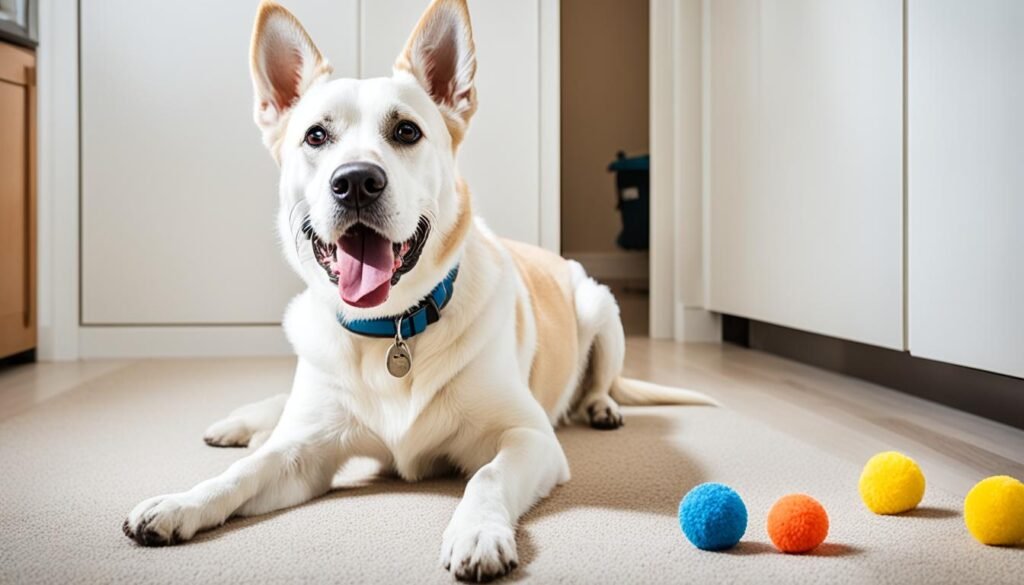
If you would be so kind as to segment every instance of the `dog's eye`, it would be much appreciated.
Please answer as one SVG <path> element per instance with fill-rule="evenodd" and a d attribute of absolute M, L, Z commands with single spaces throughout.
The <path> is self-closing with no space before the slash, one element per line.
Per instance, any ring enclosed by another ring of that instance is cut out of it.
<path fill-rule="evenodd" d="M 308 145 L 314 147 L 318 147 L 324 144 L 327 140 L 327 132 L 321 125 L 314 125 L 307 130 L 304 141 Z"/>
<path fill-rule="evenodd" d="M 422 132 L 418 126 L 412 122 L 408 121 L 402 121 L 394 128 L 394 139 L 401 143 L 411 145 L 417 143 L 422 136 Z"/>

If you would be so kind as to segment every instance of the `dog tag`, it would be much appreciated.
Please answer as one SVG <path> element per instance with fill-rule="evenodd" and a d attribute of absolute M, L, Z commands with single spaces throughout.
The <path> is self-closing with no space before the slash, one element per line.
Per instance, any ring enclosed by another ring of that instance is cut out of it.
<path fill-rule="evenodd" d="M 402 336 L 401 330 L 402 318 L 398 316 L 395 320 L 396 333 L 394 342 L 390 347 L 387 353 L 386 360 L 386 370 L 394 377 L 401 378 L 407 375 L 411 369 L 412 361 L 412 356 L 411 351 L 405 343 Z"/>
<path fill-rule="evenodd" d="M 388 349 L 386 360 L 386 366 L 388 373 L 397 378 L 401 378 L 407 375 L 411 369 L 412 361 L 412 355 L 406 344 L 402 340 L 398 340 Z"/>

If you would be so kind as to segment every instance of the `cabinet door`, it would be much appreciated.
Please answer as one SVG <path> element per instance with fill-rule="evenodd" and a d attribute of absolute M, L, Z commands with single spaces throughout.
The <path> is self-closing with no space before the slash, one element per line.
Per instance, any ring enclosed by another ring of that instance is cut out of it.
<path fill-rule="evenodd" d="M 190 3 L 129 0 L 81 0 L 82 318 L 85 324 L 243 324 L 279 322 L 287 302 L 300 288 L 300 281 L 286 265 L 279 250 L 275 228 L 278 177 L 276 165 L 264 148 L 252 118 L 252 86 L 249 76 L 249 43 L 257 2 L 233 1 Z M 286 5 L 300 18 L 341 77 L 357 75 L 358 21 L 357 0 L 289 0 Z"/>
<path fill-rule="evenodd" d="M 911 353 L 918 356 L 1016 376 L 1024 377 L 1024 121 L 1024 4 L 1016 0 L 986 0 L 972 3 L 955 0 L 913 0 L 908 3 L 908 76 L 909 344 Z"/>
<path fill-rule="evenodd" d="M 0 42 L 0 358 L 31 349 L 35 346 L 36 334 L 35 307 L 35 157 L 34 56 L 29 52 Z"/>
<path fill-rule="evenodd" d="M 470 0 L 469 4 L 477 53 L 477 85 L 479 106 L 458 156 L 458 165 L 473 194 L 475 209 L 499 235 L 535 244 L 540 240 L 539 210 L 540 206 L 540 55 L 539 0 Z M 367 77 L 390 75 L 392 64 L 428 3 L 424 0 L 362 0 L 363 35 L 361 48 L 362 74 Z"/>
<path fill-rule="evenodd" d="M 889 0 L 719 0 L 704 4 L 710 8 L 710 272 L 709 305 L 713 310 L 884 347 L 903 349 L 902 3 Z"/>

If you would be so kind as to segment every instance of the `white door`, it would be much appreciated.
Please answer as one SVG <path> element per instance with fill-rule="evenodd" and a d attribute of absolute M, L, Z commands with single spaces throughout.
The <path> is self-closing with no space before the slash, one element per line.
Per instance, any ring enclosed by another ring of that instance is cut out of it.
<path fill-rule="evenodd" d="M 718 0 L 704 4 L 710 8 L 710 309 L 888 348 L 903 349 L 902 4 L 889 0 Z"/>
<path fill-rule="evenodd" d="M 1024 378 L 1024 144 L 1024 4 L 1018 0 L 986 0 L 978 3 L 955 0 L 913 0 L 908 5 L 908 69 L 909 349 L 914 355 Z"/>
<path fill-rule="evenodd" d="M 237 0 L 183 4 L 132 0 L 81 0 L 82 183 L 82 321 L 87 325 L 277 324 L 288 300 L 301 286 L 280 256 L 274 229 L 277 171 L 252 121 L 252 92 L 248 69 L 249 38 L 257 2 Z M 462 151 L 460 164 L 474 194 L 476 208 L 499 234 L 535 243 L 539 241 L 540 178 L 539 81 L 539 0 L 491 1 L 470 1 L 478 49 L 480 107 Z M 284 0 L 284 4 L 298 16 L 340 76 L 385 75 L 428 0 Z"/>

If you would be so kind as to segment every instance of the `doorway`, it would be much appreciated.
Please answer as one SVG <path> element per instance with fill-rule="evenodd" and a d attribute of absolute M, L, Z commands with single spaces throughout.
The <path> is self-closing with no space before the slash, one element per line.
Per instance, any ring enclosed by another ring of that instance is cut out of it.
<path fill-rule="evenodd" d="M 615 176 L 608 168 L 621 151 L 628 158 L 644 156 L 650 152 L 649 111 L 649 0 L 562 0 L 560 9 L 561 63 L 561 249 L 564 256 L 579 261 L 592 277 L 611 288 L 619 303 L 626 335 L 649 335 L 649 258 L 646 250 L 627 250 L 620 243 L 636 248 L 635 223 L 630 222 L 628 238 L 622 238 L 624 228 Z M 633 191 L 625 193 L 627 198 L 637 195 Z"/>

